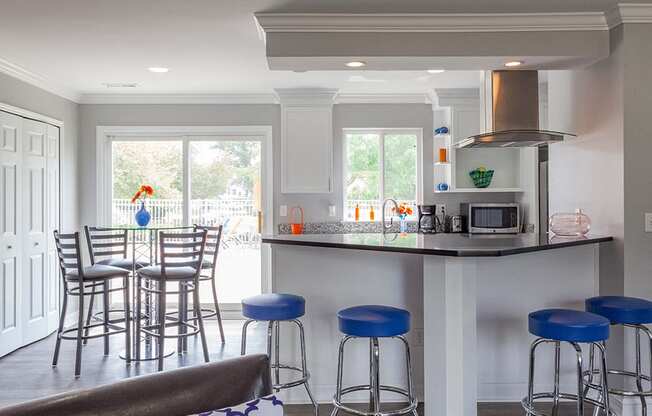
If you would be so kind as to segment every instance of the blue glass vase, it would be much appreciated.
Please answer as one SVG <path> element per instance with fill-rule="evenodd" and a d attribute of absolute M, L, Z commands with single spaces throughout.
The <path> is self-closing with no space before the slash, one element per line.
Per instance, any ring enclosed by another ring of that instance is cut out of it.
<path fill-rule="evenodd" d="M 142 201 L 141 204 L 140 209 L 136 212 L 135 217 L 136 223 L 141 227 L 146 227 L 149 223 L 151 219 L 151 215 L 150 214 L 145 207 L 144 201 Z"/>

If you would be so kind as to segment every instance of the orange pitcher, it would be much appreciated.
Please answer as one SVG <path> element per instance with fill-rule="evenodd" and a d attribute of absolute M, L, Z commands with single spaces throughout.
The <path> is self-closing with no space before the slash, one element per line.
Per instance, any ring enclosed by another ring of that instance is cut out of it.
<path fill-rule="evenodd" d="M 297 235 L 302 234 L 304 225 L 304 212 L 301 206 L 296 206 L 291 208 L 290 213 L 290 223 L 291 233 Z"/>

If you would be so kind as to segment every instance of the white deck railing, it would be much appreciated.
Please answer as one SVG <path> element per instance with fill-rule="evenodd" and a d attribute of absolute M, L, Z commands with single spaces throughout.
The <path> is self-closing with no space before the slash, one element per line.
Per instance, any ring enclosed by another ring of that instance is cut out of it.
<path fill-rule="evenodd" d="M 256 217 L 257 211 L 255 201 L 250 199 L 214 199 L 208 200 L 196 199 L 191 201 L 190 222 L 204 225 L 221 224 L 229 218 L 238 217 Z M 146 201 L 146 207 L 152 216 L 150 224 L 160 226 L 183 226 L 183 199 L 152 199 Z M 140 208 L 140 203 L 133 204 L 129 199 L 112 199 L 112 222 L 114 226 L 134 224 L 134 216 Z"/>

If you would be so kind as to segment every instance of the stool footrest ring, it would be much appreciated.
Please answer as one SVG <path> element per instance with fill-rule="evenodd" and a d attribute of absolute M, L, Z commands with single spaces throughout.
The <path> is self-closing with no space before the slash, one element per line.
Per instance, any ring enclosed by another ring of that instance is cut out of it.
<path fill-rule="evenodd" d="M 305 375 L 302 378 L 291 381 L 285 383 L 275 384 L 272 386 L 274 390 L 278 391 L 284 389 L 295 387 L 306 383 L 310 379 L 310 374 L 306 371 Z M 297 367 L 283 364 L 275 365 L 277 364 L 272 364 L 270 369 L 274 370 L 277 368 L 285 370 L 289 370 L 298 372 L 303 374 L 303 370 Z"/>
<path fill-rule="evenodd" d="M 652 390 L 637 391 L 629 390 L 625 390 L 614 388 L 609 388 L 609 393 L 615 395 L 631 397 L 652 397 Z M 608 374 L 618 375 L 628 377 L 636 378 L 637 374 L 632 371 L 611 369 L 608 370 Z M 585 386 L 594 390 L 601 391 L 601 386 L 585 380 Z M 591 376 L 591 373 L 595 374 L 599 374 L 599 370 L 586 370 L 583 374 L 585 379 Z M 652 379 L 650 376 L 641 374 L 640 376 L 641 380 L 650 382 Z"/>
<path fill-rule="evenodd" d="M 550 416 L 549 414 L 535 409 L 528 402 L 528 398 L 526 397 L 521 400 L 522 407 L 525 411 L 532 415 L 537 416 Z M 532 405 L 534 405 L 534 401 L 540 399 L 552 399 L 555 397 L 553 392 L 540 392 L 532 395 Z M 559 393 L 558 398 L 573 401 L 579 400 L 577 394 L 563 393 Z M 604 409 L 604 405 L 596 400 L 586 397 L 583 398 L 584 403 L 588 403 L 594 406 L 599 408 Z M 609 411 L 609 415 L 613 415 L 613 411 Z"/>
<path fill-rule="evenodd" d="M 333 399 L 333 405 L 338 409 L 359 416 L 398 416 L 413 412 L 417 407 L 418 404 L 416 398 L 413 398 L 411 402 L 405 407 L 385 412 L 374 413 L 351 408 L 338 401 L 336 395 Z M 368 385 L 356 385 L 342 389 L 340 393 L 341 396 L 358 391 L 370 391 L 372 386 Z M 397 393 L 409 398 L 409 393 L 407 390 L 394 386 L 380 385 L 379 390 Z"/>

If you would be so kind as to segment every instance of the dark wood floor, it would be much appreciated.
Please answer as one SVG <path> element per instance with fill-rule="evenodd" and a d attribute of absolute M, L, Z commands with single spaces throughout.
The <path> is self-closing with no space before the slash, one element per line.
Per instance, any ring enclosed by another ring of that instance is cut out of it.
<path fill-rule="evenodd" d="M 127 367 L 117 356 L 123 345 L 123 338 L 119 336 L 112 337 L 110 356 L 104 357 L 101 340 L 93 340 L 84 348 L 81 378 L 75 380 L 73 376 L 74 356 L 74 341 L 63 341 L 59 364 L 55 369 L 50 366 L 55 337 L 51 336 L 0 359 L 0 407 L 52 394 L 110 383 L 128 377 L 156 372 L 155 362 L 145 362 Z M 209 343 L 211 361 L 238 356 L 240 352 L 240 339 L 241 321 L 225 321 L 224 325 L 227 341 L 223 346 L 218 340 L 217 326 L 215 321 L 207 321 L 206 326 Z M 199 340 L 190 339 L 188 354 L 171 356 L 165 360 L 166 370 L 203 363 Z M 518 403 L 483 403 L 478 406 L 478 416 L 520 416 L 524 414 Z M 252 324 L 248 339 L 248 351 L 264 352 L 265 348 L 265 328 L 261 325 L 255 328 Z M 291 416 L 312 415 L 309 406 L 299 405 L 291 405 L 286 407 L 286 415 Z M 331 409 L 331 405 L 320 405 L 321 415 L 329 416 Z M 573 407 L 565 407 L 559 416 L 574 415 Z"/>

